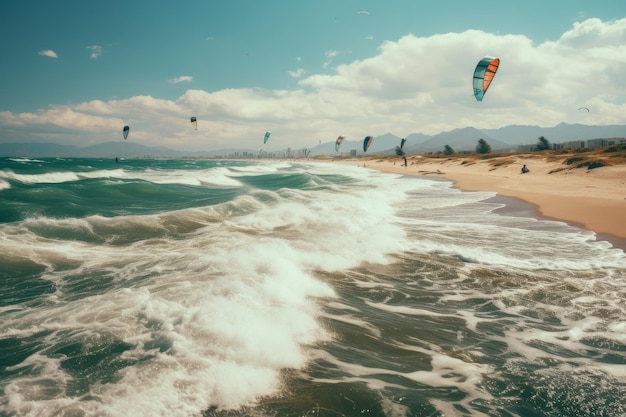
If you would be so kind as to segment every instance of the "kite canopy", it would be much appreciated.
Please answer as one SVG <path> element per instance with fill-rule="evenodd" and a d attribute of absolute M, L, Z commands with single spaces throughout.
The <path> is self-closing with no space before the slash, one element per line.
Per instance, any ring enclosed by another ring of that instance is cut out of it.
<path fill-rule="evenodd" d="M 586 107 L 581 107 L 577 110 L 581 111 L 579 110 L 586 110 L 587 112 L 591 111 Z"/>
<path fill-rule="evenodd" d="M 336 139 L 335 148 L 336 152 L 338 152 L 341 145 L 345 138 L 345 136 L 340 136 Z"/>
<path fill-rule="evenodd" d="M 366 152 L 370 146 L 373 140 L 373 136 L 366 136 L 363 143 L 363 151 Z"/>
<path fill-rule="evenodd" d="M 190 119 L 192 127 L 196 130 L 197 130 L 197 121 L 196 117 L 191 117 L 191 119 Z"/>
<path fill-rule="evenodd" d="M 271 135 L 271 131 L 267 131 L 265 134 L 264 139 L 264 145 L 268 141 Z"/>
<path fill-rule="evenodd" d="M 123 130 L 123 134 L 124 140 L 126 140 L 128 136 L 129 132 L 129 126 L 124 126 Z"/>
<path fill-rule="evenodd" d="M 498 69 L 500 62 L 500 58 L 490 57 L 484 57 L 479 62 L 474 72 L 473 81 L 474 95 L 478 101 L 482 101 L 482 100 L 494 77 Z"/>

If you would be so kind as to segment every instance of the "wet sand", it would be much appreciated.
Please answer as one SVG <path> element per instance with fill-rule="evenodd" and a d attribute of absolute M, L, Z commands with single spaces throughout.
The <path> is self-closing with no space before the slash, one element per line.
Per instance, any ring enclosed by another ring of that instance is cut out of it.
<path fill-rule="evenodd" d="M 615 246 L 626 250 L 626 165 L 619 160 L 611 161 L 611 165 L 593 169 L 566 164 L 567 155 L 522 154 L 504 155 L 485 159 L 475 156 L 432 157 L 417 155 L 407 156 L 407 167 L 400 157 L 372 157 L 344 159 L 336 162 L 364 166 L 386 172 L 446 179 L 453 181 L 458 189 L 470 191 L 492 191 L 503 197 L 512 197 L 528 203 L 527 210 L 537 216 L 559 220 L 596 232 L 603 240 L 607 240 Z M 529 166 L 530 172 L 521 174 L 522 164 Z M 513 202 L 509 200 L 508 205 L 513 206 Z"/>

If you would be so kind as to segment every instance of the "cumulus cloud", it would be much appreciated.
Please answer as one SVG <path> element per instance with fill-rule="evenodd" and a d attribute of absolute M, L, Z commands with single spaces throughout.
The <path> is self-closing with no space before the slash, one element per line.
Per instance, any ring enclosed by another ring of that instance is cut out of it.
<path fill-rule="evenodd" d="M 626 34 L 626 18 L 613 22 L 608 24 L 596 18 L 592 18 L 584 21 L 575 23 L 572 29 L 561 36 L 560 41 L 561 45 L 568 45 L 574 47 L 592 47 L 596 43 L 598 39 L 602 39 L 606 46 L 619 46 L 623 45 Z"/>
<path fill-rule="evenodd" d="M 193 82 L 193 77 L 191 76 L 180 76 L 169 80 L 170 83 L 177 84 L 183 82 Z"/>
<path fill-rule="evenodd" d="M 58 58 L 57 54 L 55 51 L 51 50 L 41 50 L 43 51 L 39 51 L 39 55 L 40 55 L 52 58 Z"/>
<path fill-rule="evenodd" d="M 95 59 L 101 56 L 102 54 L 102 47 L 97 45 L 93 45 L 85 47 L 91 51 L 90 56 L 91 59 Z"/>
<path fill-rule="evenodd" d="M 23 113 L 14 115 L 7 112 L 3 112 L 2 119 L 3 121 L 14 126 L 21 126 L 37 124 L 40 125 L 49 125 L 83 131 L 100 131 L 120 124 L 120 119 L 115 117 L 107 117 L 83 113 L 67 106 L 56 106 L 38 113 Z"/>
<path fill-rule="evenodd" d="M 118 130 L 132 115 L 133 140 L 149 144 L 191 149 L 213 149 L 231 147 L 257 147 L 265 131 L 273 130 L 272 146 L 296 148 L 334 140 L 338 134 L 346 135 L 347 139 L 360 139 L 366 134 L 380 135 L 389 132 L 402 136 L 412 133 L 435 134 L 461 127 L 496 128 L 512 124 L 550 126 L 564 122 L 590 124 L 626 124 L 626 19 L 604 22 L 598 19 L 589 19 L 575 24 L 556 41 L 537 43 L 522 35 L 502 35 L 475 30 L 422 37 L 408 34 L 398 39 L 380 44 L 377 53 L 372 56 L 346 63 L 320 73 L 305 74 L 299 70 L 289 74 L 300 77 L 296 88 L 280 90 L 257 88 L 232 88 L 215 91 L 189 89 L 175 101 L 149 96 L 137 96 L 122 100 L 95 100 L 71 106 L 57 106 L 35 113 L 0 113 L 0 126 L 59 126 L 79 130 L 95 137 L 108 129 Z M 477 103 L 472 92 L 472 74 L 476 64 L 485 55 L 501 57 L 501 66 L 484 100 Z M 197 116 L 202 125 L 203 142 L 198 140 L 198 131 L 189 128 L 189 116 Z M 338 56 L 339 51 L 329 51 L 324 58 L 329 61 Z M 171 80 L 191 82 L 193 78 L 185 76 Z M 576 110 L 583 105 L 592 111 L 583 114 Z"/>

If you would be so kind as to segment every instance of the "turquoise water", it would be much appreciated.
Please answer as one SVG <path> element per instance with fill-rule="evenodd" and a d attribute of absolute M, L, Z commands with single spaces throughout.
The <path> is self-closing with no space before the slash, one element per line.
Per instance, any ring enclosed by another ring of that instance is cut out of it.
<path fill-rule="evenodd" d="M 276 161 L 130 160 L 0 158 L 0 416 L 343 416 L 625 416 L 626 404 L 626 254 L 594 234 L 562 223 L 508 214 L 493 194 L 454 190 L 450 182 L 386 174 L 360 167 L 326 163 Z"/>

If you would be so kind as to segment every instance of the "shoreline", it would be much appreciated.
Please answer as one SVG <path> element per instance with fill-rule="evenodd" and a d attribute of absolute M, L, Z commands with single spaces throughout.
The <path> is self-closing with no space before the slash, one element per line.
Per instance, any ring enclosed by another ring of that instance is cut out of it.
<path fill-rule="evenodd" d="M 504 207 L 494 210 L 494 213 L 500 213 L 511 216 L 528 217 L 532 217 L 541 220 L 546 220 L 564 222 L 572 226 L 585 230 L 591 231 L 595 233 L 598 240 L 606 241 L 612 244 L 614 248 L 620 249 L 626 253 L 626 238 L 607 233 L 597 232 L 587 228 L 581 223 L 563 220 L 558 218 L 541 215 L 537 205 L 519 198 L 515 197 L 497 195 L 491 199 L 487 200 L 504 204 Z"/>
<path fill-rule="evenodd" d="M 493 192 L 511 209 L 504 209 L 506 213 L 559 221 L 596 233 L 597 239 L 607 241 L 626 253 L 626 164 L 614 164 L 591 170 L 563 165 L 568 155 L 523 154 L 509 155 L 505 154 L 484 159 L 473 155 L 442 157 L 415 155 L 407 156 L 407 167 L 400 157 L 376 156 L 338 160 L 333 162 L 362 166 L 385 172 L 417 177 L 440 178 L 452 181 L 455 187 L 464 191 L 482 191 Z M 525 164 L 529 166 L 530 173 L 520 174 L 520 167 Z"/>

